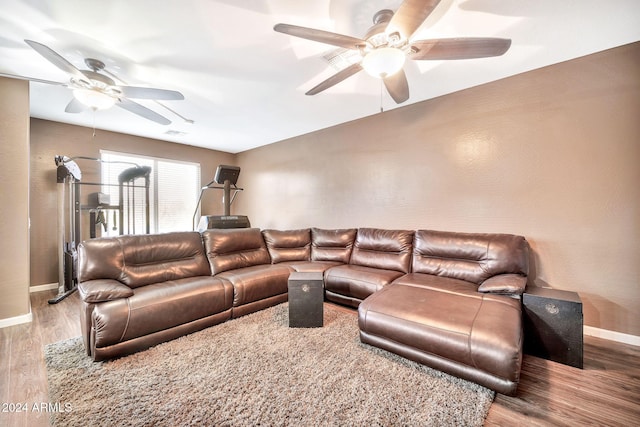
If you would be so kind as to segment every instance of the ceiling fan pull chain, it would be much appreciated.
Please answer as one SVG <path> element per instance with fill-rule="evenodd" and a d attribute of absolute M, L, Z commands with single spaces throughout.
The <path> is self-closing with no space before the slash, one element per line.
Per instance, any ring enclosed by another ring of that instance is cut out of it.
<path fill-rule="evenodd" d="M 383 81 L 384 80 L 380 79 L 380 113 L 382 113 L 384 112 L 383 107 Z"/>
<path fill-rule="evenodd" d="M 92 109 L 93 115 L 93 132 L 92 137 L 94 141 L 95 139 L 96 134 L 95 121 L 96 109 Z M 93 140 L 92 142 L 94 142 Z"/>

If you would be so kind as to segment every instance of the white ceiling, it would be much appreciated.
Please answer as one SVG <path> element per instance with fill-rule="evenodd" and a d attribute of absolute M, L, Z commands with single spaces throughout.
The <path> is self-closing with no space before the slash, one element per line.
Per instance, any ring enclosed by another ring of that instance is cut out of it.
<path fill-rule="evenodd" d="M 63 112 L 72 95 L 67 87 L 31 82 L 31 117 L 187 144 L 235 153 L 370 115 L 393 109 L 523 72 L 640 40 L 640 0 L 443 0 L 411 39 L 446 37 L 499 37 L 512 39 L 511 49 L 502 57 L 455 61 L 409 61 L 405 66 L 411 97 L 398 107 L 385 92 L 381 98 L 381 82 L 362 72 L 315 96 L 305 96 L 306 91 L 336 72 L 322 57 L 336 48 L 274 32 L 273 25 L 281 22 L 361 37 L 371 25 L 374 13 L 385 8 L 396 9 L 402 0 L 59 0 L 2 0 L 0 15 L 0 72 L 66 83 L 69 76 L 43 58 L 22 40 L 31 39 L 47 45 L 82 70 L 85 56 L 105 61 L 108 70 L 128 84 L 175 90 L 184 93 L 185 101 L 162 101 L 177 115 L 151 100 L 139 102 L 173 121 L 169 126 L 159 125 L 119 108 L 75 114 Z M 195 121 L 189 126 L 182 118 Z M 174 136 L 166 132 L 185 132 Z"/>

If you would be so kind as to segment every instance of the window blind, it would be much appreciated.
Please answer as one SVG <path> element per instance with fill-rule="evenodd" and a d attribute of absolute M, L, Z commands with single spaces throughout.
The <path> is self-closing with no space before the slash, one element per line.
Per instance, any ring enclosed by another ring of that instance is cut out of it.
<path fill-rule="evenodd" d="M 192 231 L 191 219 L 197 202 L 198 192 L 200 188 L 200 164 L 185 162 L 113 152 L 101 151 L 101 182 L 108 185 L 103 186 L 102 192 L 109 194 L 111 206 L 119 204 L 119 184 L 118 177 L 124 170 L 137 166 L 151 166 L 149 200 L 150 233 L 159 233 L 177 231 Z M 125 216 L 124 221 L 124 233 L 141 234 L 146 233 L 145 220 L 145 190 L 141 188 L 134 188 L 125 193 L 125 205 L 130 203 L 134 213 Z M 116 231 L 111 226 L 105 235 L 119 235 L 123 224 L 116 224 Z M 144 179 L 137 179 L 135 185 L 144 185 Z"/>

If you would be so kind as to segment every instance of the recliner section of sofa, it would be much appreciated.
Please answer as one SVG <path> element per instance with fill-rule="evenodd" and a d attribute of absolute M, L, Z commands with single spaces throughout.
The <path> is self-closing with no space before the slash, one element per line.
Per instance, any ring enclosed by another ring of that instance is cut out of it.
<path fill-rule="evenodd" d="M 233 298 L 233 287 L 216 277 L 212 277 L 200 234 L 195 231 L 152 235 L 127 236 L 88 240 L 79 245 L 78 280 L 78 290 L 82 300 L 81 327 L 87 353 L 96 361 L 127 354 L 222 322 L 231 318 Z"/>
<path fill-rule="evenodd" d="M 286 266 L 297 272 L 323 272 L 333 267 L 349 263 L 357 230 L 353 229 L 334 229 L 330 230 L 317 228 L 293 230 L 276 230 L 268 229 L 262 231 L 263 236 L 273 263 Z"/>
<path fill-rule="evenodd" d="M 358 307 L 361 301 L 403 275 L 409 272 L 413 237 L 413 231 L 403 230 L 386 230 L 370 228 L 359 228 L 357 232 L 351 256 L 348 263 L 328 269 L 325 274 L 325 295 L 327 300 L 354 307 Z"/>
<path fill-rule="evenodd" d="M 260 229 L 255 228 L 245 229 L 217 229 L 204 231 L 202 235 L 212 273 L 219 279 L 232 286 L 234 292 L 232 317 L 238 317 L 287 301 L 288 297 L 288 277 L 292 270 L 285 265 L 271 264 L 271 258 Z"/>
<path fill-rule="evenodd" d="M 87 352 L 96 360 L 120 356 L 196 330 L 287 301 L 288 277 L 292 271 L 323 271 L 326 300 L 358 308 L 358 319 L 362 341 L 507 394 L 515 393 L 519 377 L 522 349 L 521 295 L 526 284 L 528 269 L 528 244 L 523 237 L 504 234 L 477 234 L 433 231 L 387 230 L 371 228 L 329 230 L 317 228 L 290 230 L 210 229 L 201 233 L 191 232 L 95 239 L 81 243 L 79 250 L 79 289 L 83 304 L 81 318 Z"/>

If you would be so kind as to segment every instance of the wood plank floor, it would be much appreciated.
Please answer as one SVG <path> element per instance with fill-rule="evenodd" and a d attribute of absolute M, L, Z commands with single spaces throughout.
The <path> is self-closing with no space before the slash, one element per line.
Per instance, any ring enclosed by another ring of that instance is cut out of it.
<path fill-rule="evenodd" d="M 510 397 L 498 394 L 490 410 L 485 426 L 629 426 L 640 425 L 640 348 L 591 337 L 585 337 L 584 370 L 579 369 L 525 355 L 522 368 L 521 380 L 516 397 Z M 26 324 L 0 329 L 0 426 L 15 426 L 36 427 L 49 425 L 49 415 L 45 412 L 34 411 L 33 404 L 49 403 L 43 353 L 44 345 L 80 335 L 79 314 L 79 301 L 77 293 L 54 305 L 50 305 L 46 302 L 55 295 L 55 290 L 31 294 L 33 322 Z M 16 412 L 15 403 L 27 408 L 27 412 Z M 354 314 L 354 310 L 343 308 Z"/>
<path fill-rule="evenodd" d="M 21 426 L 28 427 L 49 426 L 49 414 L 45 411 L 34 411 L 34 404 L 38 409 L 42 403 L 49 404 L 47 381 L 43 350 L 46 344 L 75 337 L 80 335 L 79 309 L 80 301 L 76 292 L 57 304 L 49 305 L 48 300 L 56 295 L 56 291 L 31 293 L 33 322 L 0 329 L 0 405 L 0 426 Z"/>

